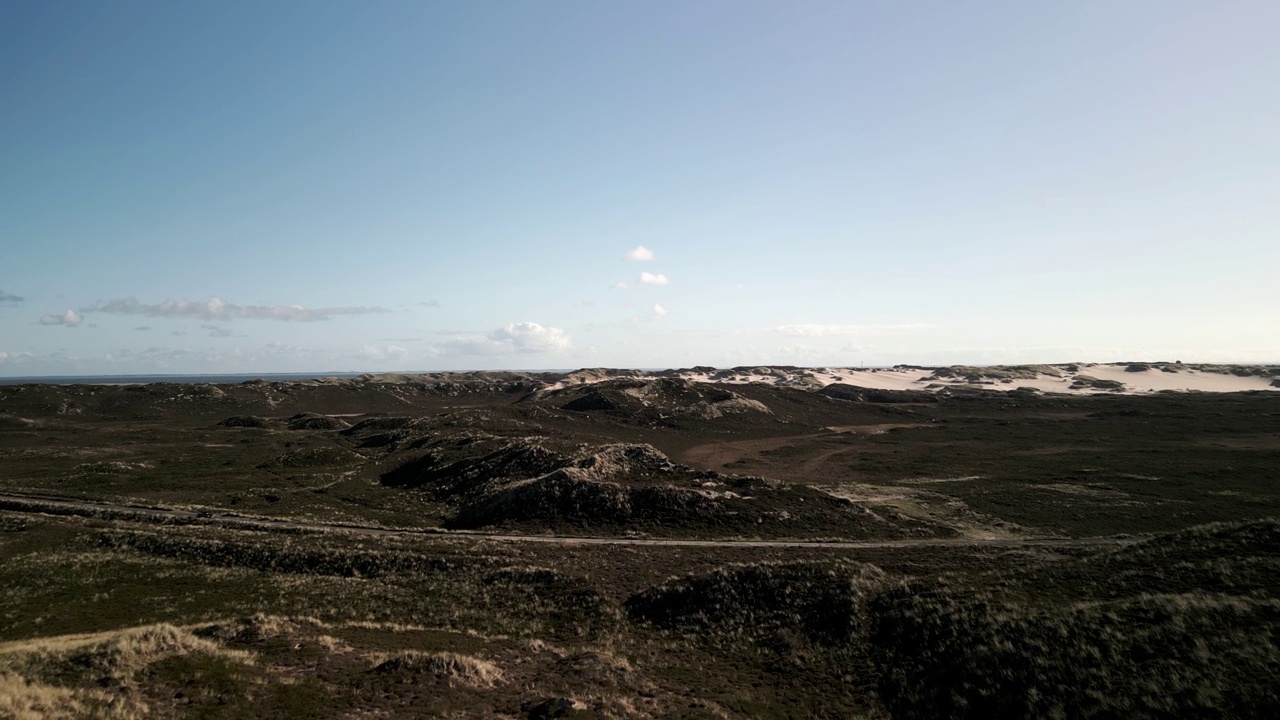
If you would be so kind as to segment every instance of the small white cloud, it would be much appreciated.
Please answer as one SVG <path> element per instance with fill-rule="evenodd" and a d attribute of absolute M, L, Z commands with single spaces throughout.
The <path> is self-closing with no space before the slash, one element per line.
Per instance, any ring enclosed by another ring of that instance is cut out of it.
<path fill-rule="evenodd" d="M 572 347 L 571 339 L 563 329 L 545 326 L 532 322 L 521 322 L 511 324 L 494 330 L 481 337 L 461 338 L 444 344 L 440 349 L 443 353 L 467 355 L 503 355 L 515 353 L 527 354 L 564 352 Z"/>
<path fill-rule="evenodd" d="M 43 325 L 60 325 L 70 327 L 78 326 L 83 320 L 83 316 L 69 308 L 64 314 L 58 315 L 46 314 L 39 319 L 39 323 Z"/>
<path fill-rule="evenodd" d="M 655 254 L 651 250 L 641 245 L 624 254 L 625 259 L 633 261 L 645 261 L 654 260 Z"/>
<path fill-rule="evenodd" d="M 487 334 L 488 340 L 509 345 L 518 352 L 542 352 L 567 350 L 571 345 L 571 339 L 562 329 L 544 326 L 533 322 L 512 323 Z"/>
<path fill-rule="evenodd" d="M 668 311 L 660 304 L 655 304 L 652 309 L 652 315 L 653 319 L 660 319 L 665 317 L 668 315 Z"/>
<path fill-rule="evenodd" d="M 796 344 L 789 346 L 781 346 L 777 348 L 778 354 L 786 357 L 805 358 L 812 358 L 817 357 L 820 353 L 819 349 L 805 344 Z"/>
<path fill-rule="evenodd" d="M 669 284 L 668 278 L 662 274 L 654 274 L 646 272 L 642 272 L 640 275 L 640 283 L 648 285 L 665 285 Z"/>
<path fill-rule="evenodd" d="M 777 326 L 774 331 L 785 336 L 796 337 L 816 337 L 838 335 L 850 335 L 858 333 L 859 327 L 855 325 L 804 324 Z"/>
<path fill-rule="evenodd" d="M 365 344 L 355 353 L 356 357 L 364 360 L 397 361 L 405 359 L 409 353 L 408 349 L 398 345 L 390 344 L 381 346 Z"/>
<path fill-rule="evenodd" d="M 767 330 L 786 336 L 798 337 L 845 336 L 873 332 L 907 330 L 927 328 L 932 326 L 927 324 L 871 325 L 820 324 L 795 324 L 772 327 Z"/>
<path fill-rule="evenodd" d="M 628 283 L 624 281 L 619 281 L 610 286 L 610 289 L 626 289 L 630 287 Z"/>

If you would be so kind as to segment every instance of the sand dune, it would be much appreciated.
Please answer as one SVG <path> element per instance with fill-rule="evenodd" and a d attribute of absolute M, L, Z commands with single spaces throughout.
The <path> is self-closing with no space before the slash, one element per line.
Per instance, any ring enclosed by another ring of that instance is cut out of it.
<path fill-rule="evenodd" d="M 1088 394 L 1107 393 L 1140 394 L 1166 391 L 1187 392 L 1238 392 L 1280 389 L 1272 384 L 1275 378 L 1280 378 L 1280 368 L 1259 366 L 1197 366 L 1161 363 L 1147 365 L 1070 363 L 1058 365 L 1026 366 L 1000 366 L 957 369 L 904 366 L 889 368 L 800 368 L 758 367 L 717 370 L 702 368 L 674 372 L 688 381 L 731 384 L 763 383 L 773 385 L 818 388 L 837 383 L 877 390 L 915 390 L 980 389 L 1002 391 L 1029 389 L 1047 393 Z"/>

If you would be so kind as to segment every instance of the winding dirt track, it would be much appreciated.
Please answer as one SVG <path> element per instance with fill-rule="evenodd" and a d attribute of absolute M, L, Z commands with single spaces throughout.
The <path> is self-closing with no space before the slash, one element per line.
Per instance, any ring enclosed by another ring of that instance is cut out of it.
<path fill-rule="evenodd" d="M 1002 547 L 1009 548 L 1044 546 L 1054 547 L 1075 546 L 1120 545 L 1136 542 L 1139 538 L 1123 537 L 992 539 L 955 538 L 865 541 L 739 540 L 719 539 L 665 539 L 595 536 L 529 535 L 423 529 L 395 529 L 347 524 L 306 522 L 193 511 L 170 508 L 86 501 L 76 499 L 0 493 L 0 509 L 37 514 L 70 515 L 159 522 L 172 521 L 247 530 L 277 530 L 315 532 L 340 532 L 369 536 L 392 537 L 426 537 L 455 540 L 547 543 L 569 545 L 625 545 L 746 548 L 810 548 L 855 549 L 904 548 L 939 546 Z"/>
<path fill-rule="evenodd" d="M 986 547 L 1030 547 L 1101 546 L 1134 543 L 1140 538 L 1125 537 L 980 539 L 970 538 L 924 538 L 887 541 L 756 541 L 752 539 L 669 539 L 585 536 L 538 536 L 427 529 L 412 530 L 332 523 L 305 523 L 295 520 L 278 520 L 150 506 L 80 500 L 74 498 L 0 494 L 0 510 L 47 515 L 76 515 L 125 520 L 162 521 L 169 520 L 187 524 L 249 530 L 285 530 L 320 533 L 338 532 L 378 537 L 425 537 L 466 541 L 533 542 L 564 544 L 642 544 L 646 546 L 697 547 L 822 547 L 834 550 L 860 550 L 872 548 L 951 546 Z"/>

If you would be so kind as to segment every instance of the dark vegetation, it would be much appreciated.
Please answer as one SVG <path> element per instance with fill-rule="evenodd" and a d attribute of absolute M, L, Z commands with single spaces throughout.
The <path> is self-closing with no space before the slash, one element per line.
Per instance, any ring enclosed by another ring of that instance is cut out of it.
<path fill-rule="evenodd" d="M 1205 526 L 1155 538 L 1128 548 L 1085 559 L 971 579 L 916 580 L 877 597 L 869 604 L 876 626 L 870 637 L 882 669 L 880 694 L 893 717 L 1270 717 L 1280 710 L 1280 650 L 1277 645 L 1280 617 L 1280 523 L 1271 521 Z"/>
<path fill-rule="evenodd" d="M 222 385 L 0 386 L 0 492 L 189 509 L 184 517 L 160 519 L 126 507 L 75 510 L 0 498 L 0 717 L 894 717 L 1272 717 L 1280 713 L 1280 596 L 1280 395 L 1273 393 L 1067 396 L 979 389 L 1049 372 L 1043 368 L 952 368 L 937 377 L 976 385 L 937 393 L 870 391 L 850 385 L 812 386 L 798 369 L 739 368 L 725 377 L 776 376 L 780 383 L 720 386 L 595 369 L 564 377 L 513 373 L 365 377 L 357 380 Z M 575 536 L 663 539 L 762 539 L 893 541 L 889 546 L 588 545 Z M 435 535 L 361 535 L 322 523 L 432 530 Z M 570 536 L 567 543 L 483 540 L 487 532 Z M 1180 372 L 1193 366 L 1133 363 L 1133 372 Z M 293 526 L 254 525 L 248 517 L 294 521 Z"/>

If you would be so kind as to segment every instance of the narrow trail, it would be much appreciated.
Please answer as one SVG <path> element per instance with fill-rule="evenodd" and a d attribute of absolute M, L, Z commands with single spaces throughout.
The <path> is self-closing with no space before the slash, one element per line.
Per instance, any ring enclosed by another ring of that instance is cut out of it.
<path fill-rule="evenodd" d="M 666 539 L 624 537 L 511 534 L 423 529 L 396 529 L 347 524 L 305 522 L 158 507 L 88 501 L 75 499 L 0 493 L 0 510 L 51 515 L 102 516 L 113 519 L 155 521 L 179 521 L 185 524 L 214 526 L 230 529 L 335 532 L 382 537 L 417 537 L 472 541 L 527 542 L 569 545 L 617 545 L 691 547 L 874 549 L 966 546 L 1013 548 L 1044 546 L 1050 547 L 1123 545 L 1137 542 L 1141 538 L 1119 537 L 989 539 L 966 538 L 853 541 Z"/>

